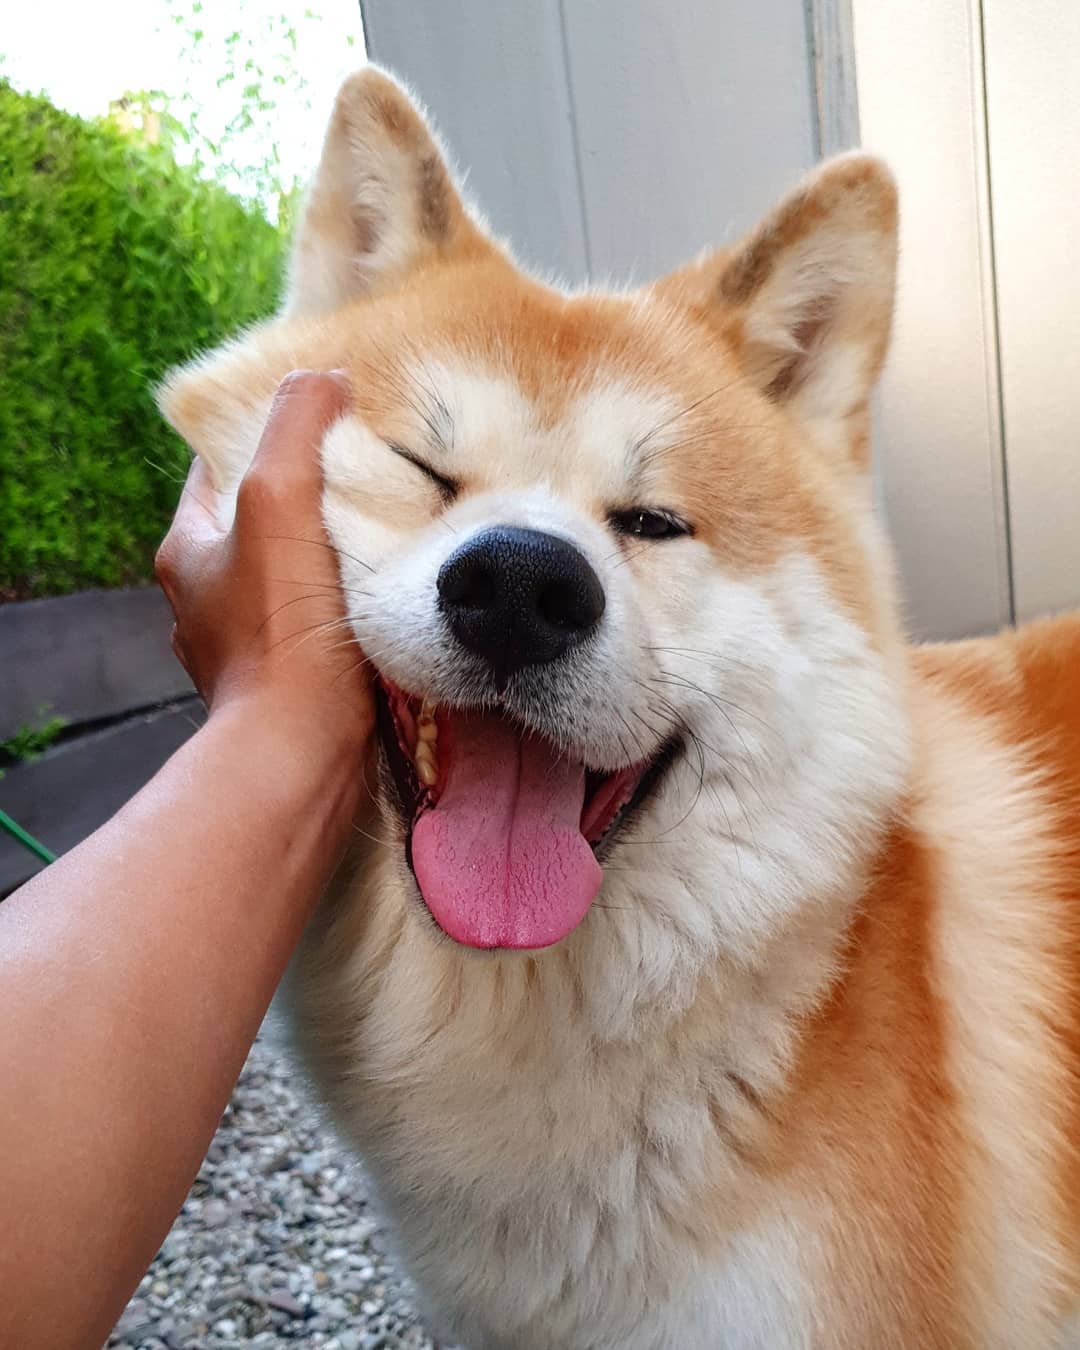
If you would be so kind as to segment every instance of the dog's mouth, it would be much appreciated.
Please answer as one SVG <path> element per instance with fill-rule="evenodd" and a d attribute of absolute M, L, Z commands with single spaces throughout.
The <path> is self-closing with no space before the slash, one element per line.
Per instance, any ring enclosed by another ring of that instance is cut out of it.
<path fill-rule="evenodd" d="M 675 743 L 666 744 L 653 759 L 609 773 L 592 770 L 505 715 L 431 705 L 380 679 L 378 691 L 380 736 L 406 832 L 406 857 L 428 910 L 445 933 L 457 941 L 477 948 L 541 948 L 561 940 L 580 923 L 601 886 L 602 873 L 598 855 L 655 788 L 674 755 Z"/>

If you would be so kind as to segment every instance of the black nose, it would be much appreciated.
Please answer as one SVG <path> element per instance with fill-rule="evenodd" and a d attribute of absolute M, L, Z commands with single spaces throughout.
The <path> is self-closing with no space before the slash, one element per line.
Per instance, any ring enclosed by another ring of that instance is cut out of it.
<path fill-rule="evenodd" d="M 584 555 L 570 543 L 554 535 L 527 529 L 500 526 L 483 530 L 461 545 L 443 564 L 437 579 L 440 606 L 460 643 L 487 661 L 497 675 L 504 678 L 525 666 L 555 661 L 594 632 L 605 609 L 605 595 L 598 577 Z"/>

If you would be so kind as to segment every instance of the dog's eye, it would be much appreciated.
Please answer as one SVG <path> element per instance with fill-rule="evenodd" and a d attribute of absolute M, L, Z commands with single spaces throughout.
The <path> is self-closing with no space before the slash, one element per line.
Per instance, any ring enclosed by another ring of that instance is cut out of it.
<path fill-rule="evenodd" d="M 610 512 L 609 521 L 613 529 L 618 533 L 653 540 L 667 539 L 692 534 L 692 526 L 675 513 L 661 509 L 630 508 L 632 509 Z"/>
<path fill-rule="evenodd" d="M 390 444 L 388 448 L 394 453 L 407 461 L 425 475 L 436 487 L 445 502 L 450 503 L 456 498 L 460 490 L 460 483 L 454 479 L 439 473 L 424 461 L 410 451 L 396 444 Z"/>

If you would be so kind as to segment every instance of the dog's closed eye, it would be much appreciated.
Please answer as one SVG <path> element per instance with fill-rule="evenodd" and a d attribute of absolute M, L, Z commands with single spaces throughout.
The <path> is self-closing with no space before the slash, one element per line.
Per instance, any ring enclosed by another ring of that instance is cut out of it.
<path fill-rule="evenodd" d="M 423 460 L 412 452 L 397 444 L 391 443 L 387 446 L 391 451 L 411 464 L 427 477 L 439 492 L 444 503 L 448 504 L 454 501 L 460 492 L 460 484 L 458 480 L 439 473 Z"/>

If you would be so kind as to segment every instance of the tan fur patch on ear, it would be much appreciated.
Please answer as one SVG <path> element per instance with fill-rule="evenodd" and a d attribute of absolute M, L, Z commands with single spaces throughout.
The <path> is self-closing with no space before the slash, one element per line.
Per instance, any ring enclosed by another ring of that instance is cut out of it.
<path fill-rule="evenodd" d="M 406 155 L 415 162 L 419 221 L 422 233 L 435 243 L 445 240 L 451 231 L 453 208 L 459 204 L 446 166 L 419 111 L 410 103 L 402 90 L 380 71 L 371 67 L 357 80 L 358 88 L 369 104 L 375 120 Z"/>
<path fill-rule="evenodd" d="M 420 110 L 392 77 L 375 67 L 368 67 L 349 78 L 339 91 L 314 179 L 298 232 L 292 260 L 287 313 L 328 312 L 360 296 L 392 289 L 412 272 L 433 263 L 479 257 L 497 251 L 465 209 L 439 143 Z"/>
<path fill-rule="evenodd" d="M 425 156 L 421 161 L 419 174 L 420 186 L 420 218 L 422 231 L 435 242 L 445 239 L 450 232 L 452 191 L 445 165 L 434 153 Z"/>
<path fill-rule="evenodd" d="M 777 209 L 734 253 L 718 280 L 718 302 L 731 311 L 730 334 L 742 348 L 744 361 L 772 399 L 782 401 L 816 379 L 822 387 L 809 398 L 815 416 L 827 415 L 830 398 L 835 416 L 845 417 L 866 397 L 883 359 L 890 325 L 895 272 L 897 209 L 895 185 L 883 164 L 859 155 L 829 162 Z M 835 371 L 846 366 L 841 379 Z"/>
<path fill-rule="evenodd" d="M 718 290 L 720 299 L 731 304 L 746 304 L 770 277 L 784 253 L 819 230 L 853 229 L 862 234 L 869 230 L 890 238 L 896 233 L 898 215 L 897 194 L 893 180 L 881 162 L 866 156 L 844 156 L 825 164 L 804 186 L 791 195 L 731 257 L 730 264 L 721 271 Z"/>
<path fill-rule="evenodd" d="M 351 242 L 359 254 L 368 254 L 374 252 L 377 241 L 377 225 L 368 208 L 361 205 L 354 205 L 348 212 L 348 222 L 351 229 Z"/>
<path fill-rule="evenodd" d="M 654 294 L 687 310 L 721 334 L 747 376 L 771 402 L 785 407 L 823 447 L 839 447 L 850 462 L 863 463 L 867 441 L 866 418 L 870 391 L 883 363 L 890 329 L 895 278 L 897 215 L 897 190 L 885 165 L 867 155 L 843 155 L 821 166 L 737 246 L 705 257 L 656 284 Z"/>
<path fill-rule="evenodd" d="M 375 115 L 390 136 L 403 145 L 415 146 L 419 119 L 410 105 L 404 101 L 401 91 L 376 69 L 370 68 L 357 78 L 356 87 L 368 100 Z"/>

